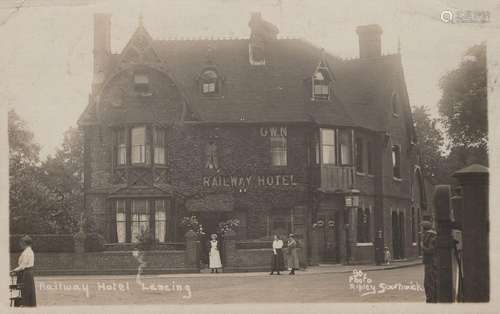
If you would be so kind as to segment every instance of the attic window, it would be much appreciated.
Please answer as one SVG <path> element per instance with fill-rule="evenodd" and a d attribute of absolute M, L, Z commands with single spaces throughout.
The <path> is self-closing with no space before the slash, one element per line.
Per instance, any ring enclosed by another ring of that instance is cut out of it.
<path fill-rule="evenodd" d="M 145 74 L 140 73 L 136 73 L 135 75 L 134 73 L 134 90 L 139 93 L 145 94 L 149 92 L 149 77 Z"/>
<path fill-rule="evenodd" d="M 329 72 L 326 67 L 320 65 L 317 69 L 313 75 L 312 80 L 312 96 L 313 100 L 330 100 L 330 87 L 331 77 Z"/>
<path fill-rule="evenodd" d="M 249 44 L 249 61 L 251 65 L 264 65 L 266 64 L 264 48 L 260 45 L 254 44 L 250 43 L 252 44 Z"/>
<path fill-rule="evenodd" d="M 202 73 L 202 74 L 200 78 L 201 82 L 200 86 L 201 92 L 204 95 L 216 95 L 218 94 L 220 89 L 219 82 L 219 76 L 218 76 L 216 71 L 214 70 L 207 70 Z"/>

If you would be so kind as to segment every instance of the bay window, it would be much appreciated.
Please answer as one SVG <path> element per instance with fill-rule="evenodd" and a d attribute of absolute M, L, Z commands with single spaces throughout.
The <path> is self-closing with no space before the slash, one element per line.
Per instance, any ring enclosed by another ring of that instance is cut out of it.
<path fill-rule="evenodd" d="M 147 200 L 132 200 L 132 206 L 131 229 L 131 240 L 133 244 L 139 242 L 141 235 L 149 230 L 149 208 Z"/>
<path fill-rule="evenodd" d="M 131 133 L 131 163 L 149 163 L 149 145 L 147 145 L 146 127 L 142 126 L 143 127 L 136 127 L 132 128 Z"/>
<path fill-rule="evenodd" d="M 270 139 L 271 147 L 272 165 L 275 166 L 286 166 L 287 164 L 287 138 L 284 136 L 279 135 L 281 136 L 271 136 Z"/>

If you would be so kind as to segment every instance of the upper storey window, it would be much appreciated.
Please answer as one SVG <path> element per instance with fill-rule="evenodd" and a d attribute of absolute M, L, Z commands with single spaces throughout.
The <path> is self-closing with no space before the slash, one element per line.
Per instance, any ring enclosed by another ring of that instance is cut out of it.
<path fill-rule="evenodd" d="M 143 127 L 136 127 L 132 128 L 131 133 L 131 161 L 133 164 L 142 163 L 149 163 L 150 158 L 149 157 L 149 145 L 147 145 L 146 127 L 142 126 Z"/>
<path fill-rule="evenodd" d="M 144 94 L 149 94 L 150 92 L 150 83 L 149 78 L 146 74 L 142 73 L 135 73 L 134 76 L 134 90 L 139 93 Z"/>
<path fill-rule="evenodd" d="M 391 102 L 392 112 L 394 116 L 398 116 L 399 114 L 398 94 L 394 92 L 391 97 Z"/>
<path fill-rule="evenodd" d="M 214 70 L 205 70 L 201 75 L 200 80 L 201 78 L 201 94 L 209 96 L 214 95 L 218 95 L 220 90 L 219 81 L 219 77 L 216 71 Z"/>
<path fill-rule="evenodd" d="M 312 80 L 312 96 L 313 100 L 329 100 L 331 91 L 330 84 L 331 86 L 332 77 L 327 67 L 321 62 L 313 75 Z"/>
<path fill-rule="evenodd" d="M 125 165 L 127 162 L 127 142 L 126 129 L 120 129 L 116 131 L 116 161 L 117 165 Z"/>
<path fill-rule="evenodd" d="M 397 179 L 401 179 L 401 169 L 400 150 L 401 152 L 400 146 L 396 145 L 393 145 L 392 148 L 392 159 L 393 173 L 393 177 Z"/>
<path fill-rule="evenodd" d="M 153 134 L 154 156 L 154 163 L 157 164 L 163 165 L 166 163 L 165 152 L 165 131 L 164 129 L 155 127 L 153 130 Z"/>

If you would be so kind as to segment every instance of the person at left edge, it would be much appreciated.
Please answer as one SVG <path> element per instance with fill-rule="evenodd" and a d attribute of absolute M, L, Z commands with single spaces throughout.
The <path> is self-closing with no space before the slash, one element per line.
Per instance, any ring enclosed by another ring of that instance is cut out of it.
<path fill-rule="evenodd" d="M 21 292 L 22 297 L 20 305 L 24 307 L 36 307 L 36 291 L 34 281 L 33 271 L 34 263 L 34 254 L 32 248 L 32 239 L 27 234 L 20 239 L 19 244 L 23 251 L 20 256 L 18 260 L 18 266 L 10 273 L 13 275 L 17 275 L 17 283 L 22 283 Z"/>

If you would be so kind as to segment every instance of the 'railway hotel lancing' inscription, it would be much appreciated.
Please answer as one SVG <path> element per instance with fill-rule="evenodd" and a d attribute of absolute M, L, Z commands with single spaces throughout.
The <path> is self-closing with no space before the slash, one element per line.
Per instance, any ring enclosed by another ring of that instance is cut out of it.
<path fill-rule="evenodd" d="M 203 187 L 244 187 L 257 186 L 261 187 L 268 186 L 295 186 L 298 184 L 295 180 L 294 175 L 279 175 L 257 176 L 220 176 L 203 176 Z"/>

